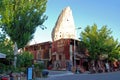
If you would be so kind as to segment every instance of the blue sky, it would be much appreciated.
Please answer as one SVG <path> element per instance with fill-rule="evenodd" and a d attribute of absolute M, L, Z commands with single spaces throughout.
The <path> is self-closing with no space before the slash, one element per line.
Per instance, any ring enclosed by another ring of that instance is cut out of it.
<path fill-rule="evenodd" d="M 114 36 L 114 38 L 119 40 L 120 43 L 120 30 L 119 32 L 120 28 L 120 0 L 48 0 L 47 4 L 47 8 L 45 13 L 48 17 L 48 21 L 47 19 L 44 24 L 47 28 L 48 29 L 42 30 L 38 27 L 36 30 L 34 38 L 31 43 L 32 44 L 42 42 L 48 41 L 52 41 L 51 37 L 51 33 L 53 28 L 54 27 L 58 17 L 62 10 L 63 9 L 68 6 L 72 9 L 72 13 L 73 15 L 76 28 L 79 27 L 83 28 L 79 30 L 77 30 L 77 36 L 78 36 L 80 32 L 84 30 L 87 25 L 88 25 L 92 26 L 94 23 L 97 24 L 98 28 L 100 28 L 104 25 L 107 25 L 108 29 L 110 29 L 114 32 L 112 32 L 112 36 Z"/>

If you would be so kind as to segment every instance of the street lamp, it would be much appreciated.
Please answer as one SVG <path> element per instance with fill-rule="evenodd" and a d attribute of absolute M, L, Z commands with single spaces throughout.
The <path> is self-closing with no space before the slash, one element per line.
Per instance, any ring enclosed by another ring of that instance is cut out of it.
<path fill-rule="evenodd" d="M 40 25 L 39 27 L 43 30 L 48 28 L 44 25 Z"/>
<path fill-rule="evenodd" d="M 74 38 L 74 64 L 73 64 L 76 69 L 76 59 L 75 61 L 76 55 L 76 42 Z M 82 29 L 81 28 L 81 27 L 79 27 L 74 30 Z M 76 37 L 76 30 L 75 32 L 75 39 Z"/>

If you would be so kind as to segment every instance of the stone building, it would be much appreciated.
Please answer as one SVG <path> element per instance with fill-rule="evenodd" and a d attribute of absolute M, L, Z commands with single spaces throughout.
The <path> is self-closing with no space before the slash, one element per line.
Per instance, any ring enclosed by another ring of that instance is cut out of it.
<path fill-rule="evenodd" d="M 74 20 L 72 14 L 72 9 L 71 11 L 70 7 L 65 7 L 67 8 L 63 9 L 59 16 L 57 21 L 56 22 L 54 29 L 53 27 L 52 36 L 52 40 L 55 41 L 61 39 L 61 38 L 66 39 L 75 39 L 75 27 Z"/>
<path fill-rule="evenodd" d="M 67 67 L 66 63 L 70 63 L 71 64 L 71 68 L 74 62 L 73 59 L 74 61 L 74 47 L 78 47 L 77 46 L 77 42 L 78 42 L 76 39 L 76 46 L 74 44 L 74 39 L 60 39 L 58 40 L 53 42 L 52 45 L 52 52 L 51 50 L 52 54 L 51 55 L 53 63 L 53 68 L 56 69 L 66 69 L 67 68 L 66 65 Z M 59 64 L 59 66 L 56 65 Z"/>
<path fill-rule="evenodd" d="M 45 65 L 47 68 L 47 63 L 46 62 L 50 60 L 51 58 L 51 48 L 52 42 L 48 41 L 48 42 L 39 43 L 37 44 L 29 45 L 24 48 L 25 51 L 30 51 L 34 56 L 34 62 L 43 61 L 45 62 L 46 65 Z"/>
<path fill-rule="evenodd" d="M 86 60 L 85 54 L 85 50 L 81 52 L 80 51 L 79 49 L 78 51 L 78 44 L 80 41 L 76 39 L 75 33 L 76 33 L 75 29 L 76 30 L 73 17 L 72 14 L 72 9 L 71 11 L 70 7 L 65 7 L 67 8 L 63 9 L 59 16 L 57 21 L 56 22 L 55 27 L 54 27 L 52 32 L 51 34 L 52 38 L 52 42 L 48 42 L 36 44 L 30 46 L 26 46 L 25 49 L 32 52 L 34 55 L 34 59 L 37 60 L 49 60 L 48 63 L 50 65 L 46 66 L 50 69 L 58 70 L 59 68 L 59 70 L 71 68 L 74 65 L 72 64 L 76 65 L 74 64 L 81 65 L 84 61 L 85 58 Z M 68 67 L 69 66 L 71 67 Z"/>
<path fill-rule="evenodd" d="M 76 30 L 73 17 L 72 14 L 72 9 L 71 11 L 70 7 L 65 7 L 67 8 L 63 9 L 59 16 L 57 21 L 56 22 L 54 29 L 53 27 L 52 36 L 52 41 L 53 39 L 52 46 L 52 55 L 53 67 L 54 69 L 58 69 L 58 67 L 62 69 L 67 69 L 67 65 L 68 67 L 67 63 L 69 63 L 71 67 L 72 65 L 73 67 L 73 63 L 75 65 L 77 61 L 77 64 L 80 64 L 81 62 L 80 58 L 84 57 L 82 56 L 84 55 L 80 54 L 81 53 L 77 51 L 77 44 L 75 43 L 79 42 L 80 42 L 80 41 L 76 39 Z M 72 42 L 73 44 L 70 43 Z"/>

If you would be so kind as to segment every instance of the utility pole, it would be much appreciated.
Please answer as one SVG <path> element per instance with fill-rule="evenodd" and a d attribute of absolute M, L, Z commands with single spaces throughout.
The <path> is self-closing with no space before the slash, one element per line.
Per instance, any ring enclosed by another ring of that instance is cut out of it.
<path fill-rule="evenodd" d="M 74 41 L 74 55 L 73 53 L 74 57 L 74 62 L 73 66 L 76 68 L 77 68 L 76 63 L 76 40 L 75 38 Z M 81 27 L 79 27 L 74 30 L 82 29 L 81 28 Z M 76 39 L 76 30 L 75 32 L 75 37 Z"/>

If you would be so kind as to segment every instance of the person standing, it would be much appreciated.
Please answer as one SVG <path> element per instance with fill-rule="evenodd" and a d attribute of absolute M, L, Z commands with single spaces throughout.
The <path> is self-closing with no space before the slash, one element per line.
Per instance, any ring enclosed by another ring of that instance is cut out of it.
<path fill-rule="evenodd" d="M 10 76 L 10 80 L 14 80 L 13 76 L 13 72 L 11 71 L 9 75 Z"/>
<path fill-rule="evenodd" d="M 106 71 L 109 72 L 110 72 L 110 67 L 108 62 L 106 62 L 105 65 Z"/>

